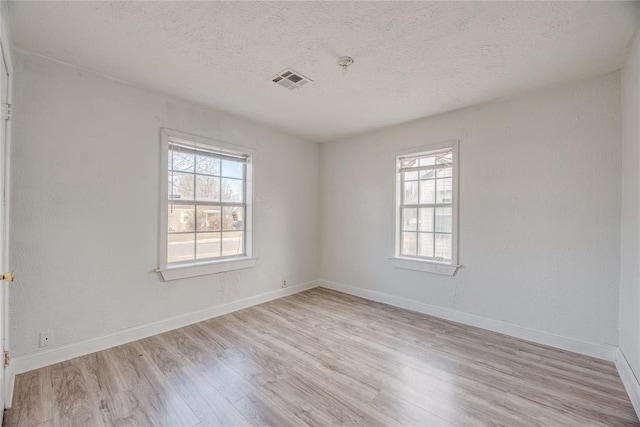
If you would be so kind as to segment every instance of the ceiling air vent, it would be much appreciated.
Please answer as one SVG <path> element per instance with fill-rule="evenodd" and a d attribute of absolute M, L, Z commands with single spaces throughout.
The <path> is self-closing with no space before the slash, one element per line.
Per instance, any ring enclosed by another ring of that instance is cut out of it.
<path fill-rule="evenodd" d="M 298 89 L 310 82 L 313 82 L 310 79 L 295 71 L 290 69 L 287 69 L 275 75 L 272 79 L 273 82 L 290 90 Z"/>

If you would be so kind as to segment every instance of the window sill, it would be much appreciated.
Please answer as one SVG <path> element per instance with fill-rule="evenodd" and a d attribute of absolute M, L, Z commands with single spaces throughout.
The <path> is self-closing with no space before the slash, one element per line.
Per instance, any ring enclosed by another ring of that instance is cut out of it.
<path fill-rule="evenodd" d="M 255 267 L 257 258 L 239 258 L 216 261 L 204 264 L 189 264 L 155 270 L 162 275 L 164 281 L 168 281 L 213 274 Z"/>
<path fill-rule="evenodd" d="M 392 266 L 398 268 L 425 272 L 449 276 L 453 276 L 461 265 L 456 265 L 441 263 L 430 261 L 413 259 L 409 258 L 394 257 L 390 259 Z"/>

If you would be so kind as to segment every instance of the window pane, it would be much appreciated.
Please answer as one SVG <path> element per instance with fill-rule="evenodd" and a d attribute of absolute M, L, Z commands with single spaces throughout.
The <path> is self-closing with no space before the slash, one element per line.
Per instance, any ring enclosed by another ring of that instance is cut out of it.
<path fill-rule="evenodd" d="M 223 232 L 222 249 L 222 256 L 244 255 L 243 238 L 243 231 L 234 231 L 232 232 Z"/>
<path fill-rule="evenodd" d="M 220 201 L 220 178 L 200 175 L 196 175 L 196 200 L 207 201 Z"/>
<path fill-rule="evenodd" d="M 194 259 L 194 242 L 195 234 L 169 234 L 168 237 L 168 248 L 167 246 L 168 262 L 170 263 L 182 261 L 189 261 Z"/>
<path fill-rule="evenodd" d="M 190 174 L 169 172 L 168 195 L 169 200 L 193 200 L 194 192 L 194 175 Z"/>
<path fill-rule="evenodd" d="M 435 255 L 436 259 L 440 259 L 444 261 L 451 261 L 452 245 L 452 234 L 436 234 L 435 249 Z"/>
<path fill-rule="evenodd" d="M 437 198 L 436 203 L 452 203 L 452 178 L 447 178 L 443 179 L 437 179 Z"/>
<path fill-rule="evenodd" d="M 194 168 L 194 155 L 175 151 L 169 150 L 169 169 L 171 170 L 189 172 L 193 172 Z M 173 157 L 170 155 L 173 154 Z"/>
<path fill-rule="evenodd" d="M 453 212 L 453 149 L 440 149 L 420 154 L 413 154 L 411 158 L 402 159 L 400 166 L 404 168 L 424 168 L 421 170 L 401 173 L 402 187 L 400 218 L 400 242 L 399 255 L 429 258 L 444 262 L 451 262 L 452 256 L 453 228 L 454 223 Z M 418 205 L 415 209 L 407 205 Z M 416 171 L 418 180 L 416 184 Z"/>
<path fill-rule="evenodd" d="M 232 202 L 243 203 L 243 180 L 234 179 L 222 178 L 222 202 Z M 223 174 L 224 172 L 224 166 L 223 168 Z"/>
<path fill-rule="evenodd" d="M 420 235 L 419 256 L 433 258 L 434 254 L 434 233 L 420 233 L 419 237 Z"/>
<path fill-rule="evenodd" d="M 426 170 L 420 171 L 420 179 L 431 179 L 435 178 L 436 174 L 436 171 L 432 169 L 430 170 Z"/>
<path fill-rule="evenodd" d="M 223 230 L 225 231 L 244 230 L 244 207 L 223 207 L 223 222 L 222 220 Z"/>
<path fill-rule="evenodd" d="M 418 164 L 418 159 L 416 158 L 412 158 L 408 159 L 403 159 L 401 162 L 401 167 L 404 168 L 416 167 L 420 164 Z"/>
<path fill-rule="evenodd" d="M 452 177 L 452 168 L 448 167 L 449 168 L 438 169 L 437 172 L 437 176 L 438 178 L 447 177 Z"/>
<path fill-rule="evenodd" d="M 196 259 L 203 259 L 208 258 L 219 257 L 221 252 L 221 233 L 217 232 L 218 233 L 198 233 L 196 239 Z"/>
<path fill-rule="evenodd" d="M 439 154 L 436 156 L 436 160 L 437 164 L 451 164 L 453 160 L 453 154 L 450 150 L 449 152 Z"/>
<path fill-rule="evenodd" d="M 436 213 L 435 223 L 436 227 L 435 232 L 445 232 L 452 233 L 452 208 L 446 207 L 448 208 L 437 208 L 435 213 Z"/>
<path fill-rule="evenodd" d="M 420 158 L 419 165 L 420 166 L 430 166 L 435 165 L 435 156 L 431 155 L 433 156 L 431 156 Z"/>
<path fill-rule="evenodd" d="M 409 172 L 404 172 L 404 179 L 405 181 L 418 180 L 418 171 L 413 171 Z"/>
<path fill-rule="evenodd" d="M 419 208 L 419 231 L 428 232 L 434 232 L 434 208 Z"/>
<path fill-rule="evenodd" d="M 238 162 L 226 160 L 222 160 L 222 176 L 232 178 L 238 178 L 240 179 L 244 178 L 243 167 L 244 169 L 244 162 Z"/>
<path fill-rule="evenodd" d="M 197 222 L 196 227 L 198 232 L 205 231 L 221 231 L 221 208 L 218 206 L 207 206 L 201 205 L 197 207 Z"/>
<path fill-rule="evenodd" d="M 418 224 L 417 212 L 417 208 L 404 208 L 402 212 L 402 229 L 406 231 L 416 231 Z"/>
<path fill-rule="evenodd" d="M 411 182 L 406 182 L 404 185 L 404 195 L 403 204 L 418 204 L 418 181 L 413 181 Z"/>
<path fill-rule="evenodd" d="M 196 156 L 196 173 L 211 175 L 220 175 L 220 159 L 203 156 Z"/>
<path fill-rule="evenodd" d="M 195 228 L 195 206 L 191 205 L 178 205 L 170 202 L 168 206 L 168 214 L 167 229 L 169 233 L 189 232 L 193 232 Z"/>
<path fill-rule="evenodd" d="M 435 203 L 435 180 L 427 180 L 425 181 L 420 181 L 420 203 Z"/>
<path fill-rule="evenodd" d="M 411 255 L 415 256 L 417 253 L 417 233 L 413 232 L 403 232 L 402 234 L 401 255 Z"/>

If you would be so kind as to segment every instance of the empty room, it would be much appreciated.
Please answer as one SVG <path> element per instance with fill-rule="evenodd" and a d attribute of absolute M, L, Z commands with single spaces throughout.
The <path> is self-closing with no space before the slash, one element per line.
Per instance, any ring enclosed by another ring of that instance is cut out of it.
<path fill-rule="evenodd" d="M 4 365 L 0 372 L 0 402 L 5 426 L 518 426 L 640 426 L 640 2 L 206 1 L 1 1 L 0 6 L 0 329 Z"/>

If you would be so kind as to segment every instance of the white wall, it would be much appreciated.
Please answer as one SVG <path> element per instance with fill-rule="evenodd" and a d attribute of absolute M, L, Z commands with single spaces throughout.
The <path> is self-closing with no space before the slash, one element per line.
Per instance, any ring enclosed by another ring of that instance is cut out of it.
<path fill-rule="evenodd" d="M 619 321 L 619 345 L 636 377 L 640 379 L 640 172 L 640 44 L 637 39 L 622 71 L 622 208 L 621 241 L 620 294 Z"/>
<path fill-rule="evenodd" d="M 11 264 L 18 276 L 10 291 L 10 310 L 12 357 L 43 350 L 38 348 L 38 331 L 52 329 L 56 346 L 87 340 L 118 331 L 278 289 L 286 276 L 289 286 L 317 278 L 319 187 L 319 146 L 224 113 L 192 105 L 27 54 L 15 56 L 15 71 L 11 197 L 12 207 Z M 256 170 L 255 245 L 258 264 L 252 269 L 163 283 L 153 268 L 157 268 L 160 127 L 166 127 L 254 148 L 258 151 Z"/>
<path fill-rule="evenodd" d="M 319 146 L 238 118 L 130 86 L 22 52 L 16 56 L 12 164 L 12 267 L 19 273 L 10 295 L 12 353 L 17 356 L 38 352 L 38 331 L 53 329 L 56 346 L 75 343 L 280 288 L 281 279 L 287 276 L 290 284 L 321 278 L 587 342 L 617 345 L 618 285 L 620 274 L 620 75 L 616 73 L 571 85 L 412 122 Z M 173 282 L 162 282 L 153 270 L 157 265 L 158 216 L 159 128 L 165 126 L 258 149 L 256 221 L 257 268 Z M 460 261 L 463 267 L 454 278 L 392 268 L 389 262 L 393 246 L 393 151 L 451 139 L 460 139 Z"/>
<path fill-rule="evenodd" d="M 620 74 L 615 73 L 587 81 L 415 121 L 324 145 L 321 150 L 322 252 L 321 273 L 323 279 L 520 326 L 584 342 L 613 346 L 617 344 L 618 295 L 620 244 Z M 460 139 L 460 206 L 459 261 L 464 267 L 453 277 L 392 268 L 389 259 L 393 252 L 393 231 L 394 151 L 451 139 Z"/>

